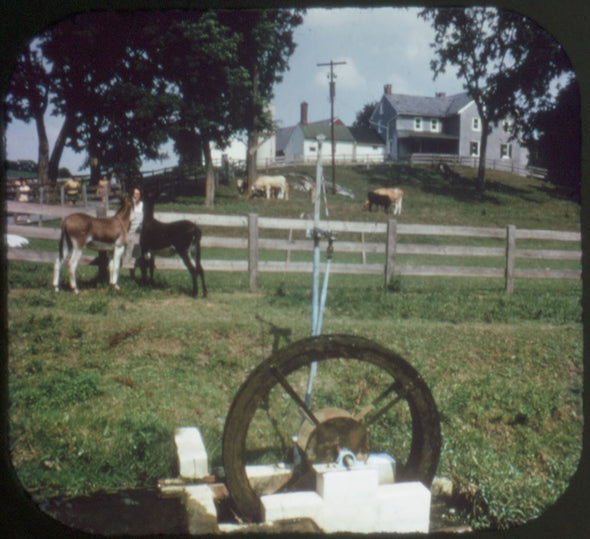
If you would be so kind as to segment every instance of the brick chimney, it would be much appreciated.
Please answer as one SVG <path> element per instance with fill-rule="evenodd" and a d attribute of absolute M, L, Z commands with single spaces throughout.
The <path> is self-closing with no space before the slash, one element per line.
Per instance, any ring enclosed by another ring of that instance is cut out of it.
<path fill-rule="evenodd" d="M 392 95 L 392 85 L 390 84 L 386 84 L 384 87 L 384 94 L 387 95 Z"/>
<path fill-rule="evenodd" d="M 300 123 L 303 125 L 307 125 L 308 121 L 308 103 L 306 102 L 302 102 L 301 104 Z"/>

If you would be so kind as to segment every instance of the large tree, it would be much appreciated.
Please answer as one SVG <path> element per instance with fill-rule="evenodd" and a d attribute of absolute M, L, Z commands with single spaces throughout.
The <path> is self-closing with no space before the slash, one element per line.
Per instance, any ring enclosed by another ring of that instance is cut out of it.
<path fill-rule="evenodd" d="M 303 22 L 303 9 L 266 9 L 262 10 L 245 10 L 237 12 L 221 12 L 221 20 L 237 34 L 239 41 L 238 52 L 239 56 L 238 61 L 246 70 L 248 78 L 246 91 L 241 102 L 240 122 L 248 137 L 246 161 L 249 188 L 257 175 L 257 152 L 261 133 L 274 129 L 268 107 L 273 97 L 274 85 L 282 80 L 282 75 L 288 68 L 288 61 L 296 46 L 293 37 L 294 29 Z M 236 113 L 240 109 L 233 109 Z"/>
<path fill-rule="evenodd" d="M 238 60 L 238 36 L 220 22 L 218 13 L 214 11 L 190 11 L 181 15 L 174 12 L 170 14 L 156 47 L 156 56 L 161 64 L 168 88 L 170 99 L 174 101 L 174 114 L 170 128 L 177 150 L 182 148 L 184 157 L 190 155 L 190 145 L 195 144 L 204 155 L 206 176 L 206 188 L 205 205 L 210 206 L 214 205 L 215 187 L 211 147 L 212 143 L 222 148 L 227 147 L 230 138 L 240 127 L 235 103 L 243 99 L 247 85 L 247 73 Z M 197 160 L 197 151 L 192 158 Z"/>
<path fill-rule="evenodd" d="M 163 81 L 158 72 L 158 67 L 151 59 L 150 50 L 151 40 L 157 31 L 156 20 L 144 13 L 99 12 L 75 16 L 55 26 L 41 46 L 45 59 L 52 65 L 51 76 L 54 83 L 53 105 L 55 114 L 65 117 L 67 144 L 77 152 L 87 152 L 86 164 L 91 166 L 91 182 L 97 182 L 101 170 L 112 168 L 125 171 L 139 169 L 142 157 L 155 158 L 160 157 L 159 148 L 166 139 L 164 130 L 169 110 Z"/>
<path fill-rule="evenodd" d="M 435 57 L 430 63 L 435 78 L 451 66 L 456 67 L 458 77 L 464 81 L 464 87 L 474 101 L 482 124 L 477 185 L 480 190 L 485 189 L 485 162 L 488 136 L 493 126 L 510 118 L 514 136 L 524 127 L 527 110 L 548 93 L 551 82 L 561 75 L 568 66 L 560 45 L 546 32 L 537 26 L 533 21 L 513 12 L 499 11 L 494 8 L 472 7 L 468 8 L 428 8 L 421 11 L 419 16 L 431 22 L 435 33 L 433 46 Z"/>
<path fill-rule="evenodd" d="M 29 123 L 32 119 L 35 123 L 38 139 L 38 155 L 37 172 L 40 185 L 46 185 L 51 182 L 48 174 L 49 160 L 49 144 L 44 117 L 49 104 L 49 97 L 52 85 L 52 79 L 43 63 L 41 55 L 31 41 L 17 59 L 14 73 L 10 81 L 8 92 L 6 98 L 6 108 L 7 120 L 17 119 Z"/>
<path fill-rule="evenodd" d="M 570 198 L 579 202 L 581 187 L 581 135 L 580 112 L 580 92 L 576 80 L 572 79 L 568 85 L 559 92 L 555 105 L 537 111 L 531 119 L 531 123 L 535 126 L 535 131 L 530 135 L 529 142 L 531 148 L 538 160 L 540 165 L 547 168 L 549 180 L 556 185 Z"/>

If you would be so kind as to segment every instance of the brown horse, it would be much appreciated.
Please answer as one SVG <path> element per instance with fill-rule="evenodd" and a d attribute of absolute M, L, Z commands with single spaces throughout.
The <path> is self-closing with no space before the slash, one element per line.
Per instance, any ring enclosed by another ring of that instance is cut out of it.
<path fill-rule="evenodd" d="M 197 298 L 198 292 L 197 276 L 200 276 L 203 289 L 203 297 L 207 295 L 203 268 L 201 264 L 201 248 L 200 244 L 202 233 L 199 227 L 191 221 L 185 220 L 163 223 L 154 218 L 155 195 L 144 197 L 144 216 L 140 236 L 140 244 L 141 254 L 138 261 L 142 274 L 142 281 L 146 282 L 146 275 L 148 268 L 150 273 L 150 280 L 152 285 L 155 265 L 154 256 L 158 254 L 178 254 L 191 274 L 192 282 L 192 296 Z M 194 265 L 190 259 L 189 250 L 196 260 Z"/>
<path fill-rule="evenodd" d="M 113 255 L 109 263 L 109 282 L 115 289 L 119 288 L 117 283 L 120 263 L 126 244 L 132 206 L 130 198 L 126 195 L 121 202 L 121 206 L 113 218 L 96 218 L 83 213 L 74 213 L 64 218 L 61 227 L 61 235 L 59 245 L 59 253 L 54 266 L 53 286 L 58 292 L 61 266 L 67 260 L 69 271 L 69 279 L 71 288 L 77 295 L 76 271 L 84 246 L 92 247 L 91 242 L 96 242 L 95 248 L 112 249 Z"/>

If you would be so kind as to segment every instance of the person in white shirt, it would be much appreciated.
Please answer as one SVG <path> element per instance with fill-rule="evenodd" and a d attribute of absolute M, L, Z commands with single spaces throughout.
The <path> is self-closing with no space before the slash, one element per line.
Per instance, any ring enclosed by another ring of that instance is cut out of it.
<path fill-rule="evenodd" d="M 142 196 L 140 187 L 135 187 L 133 191 L 132 198 L 133 207 L 131 212 L 129 232 L 127 242 L 127 248 L 125 256 L 124 264 L 129 265 L 131 258 L 135 259 L 131 273 L 132 277 L 134 277 L 134 271 L 138 264 L 138 258 L 140 257 L 141 253 L 139 242 L 140 236 L 141 226 L 143 222 L 143 216 L 144 212 Z"/>

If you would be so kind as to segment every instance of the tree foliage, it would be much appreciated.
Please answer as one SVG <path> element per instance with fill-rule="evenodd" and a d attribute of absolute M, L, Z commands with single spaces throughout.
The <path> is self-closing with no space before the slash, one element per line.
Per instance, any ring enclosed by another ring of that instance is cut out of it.
<path fill-rule="evenodd" d="M 65 118 L 50 161 L 46 156 L 43 166 L 56 176 L 62 151 L 65 146 L 87 154 L 86 165 L 90 164 L 92 181 L 97 182 L 101 170 L 112 169 L 129 173 L 139 170 L 143 158 L 159 159 L 162 144 L 171 138 L 182 164 L 198 164 L 204 155 L 207 172 L 207 204 L 213 204 L 214 188 L 210 144 L 225 148 L 235 133 L 245 132 L 250 135 L 249 155 L 255 164 L 258 132 L 272 129 L 272 122 L 267 110 L 274 86 L 288 66 L 288 59 L 294 50 L 293 28 L 302 22 L 301 10 L 268 9 L 239 11 L 207 10 L 144 12 L 95 12 L 72 17 L 49 29 L 21 59 L 13 80 L 9 97 L 9 119 L 37 120 L 41 140 L 45 137 L 43 115 L 51 103 L 53 114 Z"/>
<path fill-rule="evenodd" d="M 374 101 L 365 104 L 361 110 L 357 112 L 353 127 L 364 127 L 371 128 L 370 121 L 371 116 L 375 108 L 378 104 L 378 101 Z"/>
<path fill-rule="evenodd" d="M 550 94 L 549 89 L 552 82 L 569 71 L 569 63 L 560 45 L 547 33 L 531 20 L 513 12 L 481 7 L 466 8 L 428 8 L 421 11 L 419 16 L 431 22 L 436 36 L 432 45 L 435 55 L 430 64 L 435 78 L 451 66 L 456 67 L 458 77 L 464 81 L 464 87 L 474 101 L 482 124 L 478 178 L 478 188 L 483 190 L 485 186 L 485 159 L 487 139 L 492 127 L 505 119 L 510 118 L 514 136 L 530 128 L 530 111 L 545 104 Z"/>
<path fill-rule="evenodd" d="M 238 16 L 231 12 L 221 12 L 221 18 L 238 38 L 238 61 L 247 73 L 246 91 L 234 111 L 238 116 L 241 127 L 248 135 L 246 162 L 249 185 L 256 178 L 257 151 L 259 144 L 259 137 L 261 133 L 273 130 L 273 120 L 267 108 L 273 97 L 274 85 L 282 81 L 282 75 L 288 68 L 288 60 L 295 50 L 296 45 L 293 38 L 294 29 L 303 22 L 303 9 L 266 9 L 262 10 L 245 10 L 240 12 Z"/>
<path fill-rule="evenodd" d="M 535 127 L 535 134 L 530 140 L 530 144 L 539 161 L 540 165 L 546 167 L 548 171 L 548 178 L 563 190 L 566 196 L 576 201 L 580 201 L 581 181 L 581 136 L 580 113 L 580 92 L 576 80 L 572 79 L 568 85 L 559 92 L 555 105 L 537 111 L 531 118 L 531 122 Z"/>
<path fill-rule="evenodd" d="M 52 99 L 55 114 L 64 116 L 67 126 L 68 145 L 75 151 L 88 153 L 86 163 L 91 165 L 91 179 L 96 183 L 100 170 L 112 168 L 127 171 L 138 170 L 142 157 L 155 158 L 160 156 L 158 149 L 167 138 L 163 131 L 170 110 L 165 95 L 163 81 L 150 55 L 150 43 L 157 30 L 157 19 L 144 13 L 99 12 L 80 15 L 66 20 L 52 28 L 50 37 L 40 45 L 47 62 L 52 64 L 51 76 L 55 83 L 55 92 Z"/>
<path fill-rule="evenodd" d="M 175 13 L 170 14 L 165 27 L 154 48 L 154 54 L 161 66 L 167 85 L 167 93 L 173 105 L 174 112 L 169 127 L 176 149 L 182 151 L 186 162 L 198 161 L 202 150 L 205 159 L 206 179 L 206 205 L 213 205 L 215 188 L 211 152 L 211 143 L 222 148 L 228 146 L 231 135 L 240 129 L 239 117 L 233 113 L 237 103 L 242 99 L 248 84 L 246 69 L 238 62 L 238 36 L 220 22 L 217 11 L 191 11 L 180 17 Z M 200 151 L 191 151 L 193 143 Z"/>

